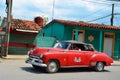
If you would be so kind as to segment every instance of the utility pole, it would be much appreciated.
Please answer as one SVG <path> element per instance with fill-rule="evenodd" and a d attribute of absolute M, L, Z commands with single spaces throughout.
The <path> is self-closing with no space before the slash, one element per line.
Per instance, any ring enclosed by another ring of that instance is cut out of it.
<path fill-rule="evenodd" d="M 111 23 L 111 26 L 113 26 L 114 22 L 114 4 L 112 4 L 112 9 L 111 20 L 110 19 Z"/>
<path fill-rule="evenodd" d="M 53 0 L 53 4 L 52 11 L 52 21 L 54 18 L 54 10 L 55 4 L 55 0 Z"/>
<path fill-rule="evenodd" d="M 10 37 L 10 32 L 11 20 L 12 7 L 12 0 L 6 0 L 6 2 L 7 8 L 6 6 L 7 12 L 6 11 L 7 15 L 7 20 L 6 33 L 7 38 L 6 41 L 6 52 L 4 56 L 7 56 L 8 54 L 9 41 Z"/>

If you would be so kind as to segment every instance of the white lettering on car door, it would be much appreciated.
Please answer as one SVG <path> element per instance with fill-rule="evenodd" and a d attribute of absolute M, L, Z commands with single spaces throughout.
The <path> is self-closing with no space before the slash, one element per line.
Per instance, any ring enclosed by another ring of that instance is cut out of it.
<path fill-rule="evenodd" d="M 75 57 L 74 60 L 74 62 L 81 62 L 81 58 L 79 57 Z"/>

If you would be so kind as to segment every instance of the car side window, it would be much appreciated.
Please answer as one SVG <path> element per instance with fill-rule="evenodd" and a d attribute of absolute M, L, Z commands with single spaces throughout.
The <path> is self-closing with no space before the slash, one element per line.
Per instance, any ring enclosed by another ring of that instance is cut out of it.
<path fill-rule="evenodd" d="M 71 44 L 70 50 L 80 50 L 78 51 L 82 50 L 80 51 L 85 51 L 85 48 L 83 44 Z"/>
<path fill-rule="evenodd" d="M 94 48 L 89 44 L 87 44 L 86 47 L 86 51 L 94 51 Z"/>
<path fill-rule="evenodd" d="M 84 44 L 79 44 L 79 48 L 83 51 L 85 51 L 85 49 Z"/>

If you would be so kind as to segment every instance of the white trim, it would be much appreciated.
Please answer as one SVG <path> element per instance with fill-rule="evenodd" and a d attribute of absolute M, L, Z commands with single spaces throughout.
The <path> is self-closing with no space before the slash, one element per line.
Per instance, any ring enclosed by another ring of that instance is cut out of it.
<path fill-rule="evenodd" d="M 82 67 L 89 67 L 89 65 L 75 65 L 73 66 L 61 66 L 61 68 L 71 68 Z"/>
<path fill-rule="evenodd" d="M 38 33 L 39 31 L 30 30 L 26 30 L 16 29 L 16 31 L 27 32 Z"/>

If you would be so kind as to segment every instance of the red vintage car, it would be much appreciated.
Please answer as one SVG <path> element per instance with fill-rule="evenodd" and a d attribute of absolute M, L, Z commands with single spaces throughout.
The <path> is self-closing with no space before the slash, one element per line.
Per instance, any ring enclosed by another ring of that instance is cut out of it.
<path fill-rule="evenodd" d="M 96 51 L 92 45 L 90 44 L 83 43 L 75 41 L 64 41 L 56 43 L 54 47 L 52 48 L 35 48 L 34 50 L 30 50 L 28 53 L 28 57 L 29 56 L 26 60 L 26 64 L 27 63 L 31 64 L 34 68 L 44 67 L 42 68 L 45 69 L 46 72 L 50 73 L 54 73 L 58 71 L 60 67 L 61 68 L 65 68 L 80 67 L 89 67 L 95 69 L 97 71 L 102 71 L 104 70 L 104 66 L 110 66 L 113 62 L 112 58 L 111 58 L 105 54 L 106 53 Z"/>

